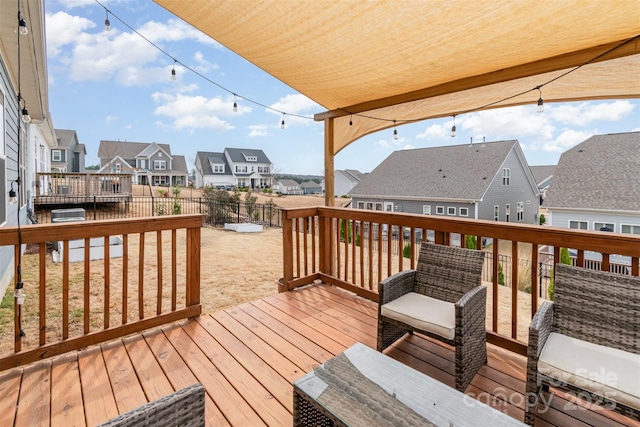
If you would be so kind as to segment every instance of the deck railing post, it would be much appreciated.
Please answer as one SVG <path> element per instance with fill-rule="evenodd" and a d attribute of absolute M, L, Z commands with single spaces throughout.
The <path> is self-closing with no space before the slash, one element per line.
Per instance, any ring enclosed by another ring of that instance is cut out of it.
<path fill-rule="evenodd" d="M 189 228 L 187 231 L 187 243 L 186 241 L 188 257 L 186 261 L 187 265 L 186 290 L 186 306 L 188 307 L 200 304 L 200 287 L 201 237 L 201 228 Z"/>
<path fill-rule="evenodd" d="M 283 277 L 281 285 L 279 288 L 279 292 L 284 292 L 289 290 L 289 283 L 293 278 L 293 219 L 291 219 L 287 216 L 288 211 L 284 210 L 282 211 L 283 221 L 282 225 L 283 233 Z"/>

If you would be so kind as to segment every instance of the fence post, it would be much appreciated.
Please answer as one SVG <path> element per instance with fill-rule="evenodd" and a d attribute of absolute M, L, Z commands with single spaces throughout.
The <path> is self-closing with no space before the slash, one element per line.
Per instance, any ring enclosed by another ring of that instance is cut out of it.
<path fill-rule="evenodd" d="M 240 223 L 240 202 L 238 202 L 237 207 L 237 223 Z"/>
<path fill-rule="evenodd" d="M 282 225 L 283 233 L 283 276 L 281 286 L 279 286 L 279 292 L 284 292 L 289 290 L 289 283 L 293 278 L 293 219 L 284 218 L 285 212 L 283 212 L 283 227 Z"/>
<path fill-rule="evenodd" d="M 97 210 L 97 206 L 96 197 L 94 194 L 93 199 L 93 219 L 96 220 Z"/>

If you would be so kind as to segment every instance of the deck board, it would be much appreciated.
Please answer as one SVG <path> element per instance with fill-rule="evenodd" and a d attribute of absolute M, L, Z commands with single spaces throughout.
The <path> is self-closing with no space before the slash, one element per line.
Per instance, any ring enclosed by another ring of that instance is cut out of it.
<path fill-rule="evenodd" d="M 325 285 L 314 285 L 291 292 L 283 293 L 202 316 L 157 328 L 119 340 L 64 355 L 50 361 L 38 362 L 0 374 L 0 426 L 36 425 L 95 425 L 139 405 L 200 381 L 206 387 L 205 408 L 207 426 L 292 425 L 292 383 L 306 372 L 359 341 L 375 349 L 377 317 L 377 305 L 338 288 Z M 519 420 L 523 420 L 526 358 L 489 345 L 487 362 L 466 390 L 467 394 Z M 386 354 L 450 386 L 454 384 L 454 355 L 451 347 L 415 333 L 404 338 L 386 350 Z M 638 423 L 596 406 L 573 402 L 568 395 L 553 391 L 550 408 L 538 417 L 535 427 L 566 426 L 640 427 Z"/>

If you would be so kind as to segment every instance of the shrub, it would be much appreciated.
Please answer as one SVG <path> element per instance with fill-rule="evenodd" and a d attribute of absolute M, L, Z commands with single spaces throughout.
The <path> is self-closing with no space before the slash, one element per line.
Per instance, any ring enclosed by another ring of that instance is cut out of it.
<path fill-rule="evenodd" d="M 546 222 L 546 218 L 544 214 L 540 214 L 539 221 L 540 225 L 544 225 Z"/>
<path fill-rule="evenodd" d="M 568 265 L 572 264 L 571 258 L 569 252 L 568 248 L 561 248 L 560 255 L 560 263 Z M 554 297 L 554 278 L 555 268 L 551 270 L 551 276 L 548 291 L 549 300 L 553 301 Z"/>
<path fill-rule="evenodd" d="M 356 235 L 356 239 L 355 243 L 358 248 L 361 244 L 361 237 L 359 233 L 357 234 Z"/>
<path fill-rule="evenodd" d="M 468 235 L 467 234 L 465 239 L 466 247 L 466 248 L 471 249 L 477 249 L 477 241 L 476 236 Z"/>
<path fill-rule="evenodd" d="M 504 286 L 505 286 L 505 277 L 504 275 L 502 263 L 499 263 L 498 266 L 498 284 Z"/>
<path fill-rule="evenodd" d="M 351 243 L 352 239 L 352 228 L 351 221 L 349 221 L 342 219 L 339 225 L 340 241 L 343 242 L 345 241 L 345 222 L 347 223 L 346 230 L 348 241 L 348 243 Z"/>
<path fill-rule="evenodd" d="M 412 250 L 412 246 L 410 243 L 406 243 L 403 249 L 403 257 L 407 258 L 411 258 Z"/>

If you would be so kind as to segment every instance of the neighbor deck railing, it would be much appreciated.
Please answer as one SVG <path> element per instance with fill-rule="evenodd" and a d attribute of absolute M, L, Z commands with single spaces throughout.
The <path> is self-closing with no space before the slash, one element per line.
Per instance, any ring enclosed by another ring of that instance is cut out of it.
<path fill-rule="evenodd" d="M 21 243 L 38 255 L 22 255 L 22 277 L 27 298 L 21 307 L 14 298 L 13 352 L 0 358 L 0 371 L 41 359 L 78 349 L 177 320 L 197 316 L 201 313 L 200 296 L 200 256 L 202 215 L 182 215 L 169 217 L 152 217 L 136 219 L 74 222 L 59 224 L 0 228 L 0 246 L 12 246 L 17 260 Z M 26 344 L 21 332 L 30 315 L 39 319 L 30 319 L 33 326 L 27 333 Z M 48 249 L 52 242 L 58 242 L 57 264 L 53 263 L 53 253 Z M 32 272 L 25 271 L 27 257 L 36 257 L 31 266 Z M 111 257 L 116 250 L 123 256 Z M 27 310 L 27 304 L 38 309 Z M 82 259 L 73 263 L 74 256 Z"/>
<path fill-rule="evenodd" d="M 521 354 L 526 354 L 526 345 L 517 329 L 528 326 L 518 324 L 523 293 L 530 303 L 531 317 L 539 303 L 541 270 L 548 274 L 551 267 L 560 262 L 561 247 L 576 250 L 575 265 L 588 267 L 585 253 L 590 251 L 602 254 L 601 269 L 608 271 L 612 268 L 610 256 L 614 254 L 629 257 L 628 274 L 639 276 L 640 236 L 614 233 L 564 229 L 543 226 L 476 220 L 326 207 L 298 209 L 283 209 L 283 277 L 280 282 L 280 291 L 286 291 L 319 280 L 348 289 L 360 295 L 377 301 L 377 286 L 380 281 L 396 272 L 415 268 L 421 241 L 432 240 L 439 244 L 467 246 L 467 236 L 473 236 L 478 250 L 482 249 L 483 242 L 493 245 L 484 262 L 490 288 L 490 325 L 487 337 L 488 341 Z M 498 324 L 502 311 L 498 298 L 509 292 L 510 331 L 499 331 Z M 544 246 L 554 247 L 553 255 L 546 261 L 538 251 Z M 512 243 L 507 255 L 500 253 L 501 241 Z M 531 255 L 525 272 L 523 266 L 523 251 Z M 530 295 L 519 290 L 522 281 Z M 503 265 L 504 256 L 510 258 L 508 265 Z M 602 297 L 606 297 L 606 284 L 603 284 Z M 509 280 L 504 284 L 505 268 Z"/>
<path fill-rule="evenodd" d="M 128 173 L 53 173 L 40 172 L 36 174 L 36 197 L 53 196 L 82 196 L 86 197 L 93 196 L 128 196 L 132 195 L 132 175 Z"/>

